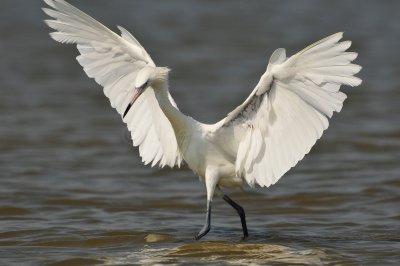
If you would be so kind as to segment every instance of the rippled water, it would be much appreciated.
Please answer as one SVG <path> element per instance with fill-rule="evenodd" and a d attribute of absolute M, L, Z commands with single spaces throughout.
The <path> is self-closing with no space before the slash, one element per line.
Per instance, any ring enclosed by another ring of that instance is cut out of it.
<path fill-rule="evenodd" d="M 221 200 L 215 199 L 212 230 L 201 242 L 192 239 L 204 222 L 205 190 L 190 170 L 152 169 L 141 164 L 138 153 L 127 140 L 125 127 L 96 84 L 87 78 L 74 58 L 77 54 L 72 47 L 57 44 L 48 37 L 40 1 L 3 0 L 0 5 L 0 171 L 0 265 L 10 265 L 173 264 L 178 265 L 261 264 L 352 265 L 395 265 L 400 263 L 400 163 L 400 60 L 398 50 L 400 46 L 400 2 L 396 1 L 164 1 L 71 1 L 109 26 L 118 24 L 126 26 L 143 44 L 157 63 L 171 67 L 171 92 L 183 111 L 203 122 L 215 122 L 241 102 L 255 85 L 265 68 L 267 60 L 275 48 L 284 47 L 292 54 L 310 43 L 337 31 L 344 31 L 360 55 L 356 61 L 364 67 L 360 75 L 364 81 L 361 87 L 344 89 L 349 96 L 341 113 L 333 118 L 330 128 L 309 155 L 277 184 L 268 189 L 249 189 L 227 192 L 246 209 L 250 237 L 242 242 L 240 222 L 235 212 Z"/>

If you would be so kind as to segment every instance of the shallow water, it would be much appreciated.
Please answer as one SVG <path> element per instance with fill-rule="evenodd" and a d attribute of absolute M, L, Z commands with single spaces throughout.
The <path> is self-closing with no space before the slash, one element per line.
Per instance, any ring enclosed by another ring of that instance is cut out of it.
<path fill-rule="evenodd" d="M 0 265 L 170 264 L 175 265 L 264 265 L 298 264 L 309 265 L 397 265 L 400 261 L 400 165 L 398 161 L 400 154 L 400 61 L 397 50 L 400 44 L 400 20 L 397 15 L 400 5 L 398 1 L 300 1 L 252 1 L 248 3 L 241 1 L 165 1 L 71 1 L 109 26 L 121 24 L 134 33 L 158 64 L 171 67 L 171 91 L 181 110 L 203 122 L 215 122 L 241 102 L 248 94 L 265 68 L 267 59 L 276 47 L 285 47 L 292 54 L 310 43 L 337 31 L 344 31 L 360 55 L 356 61 L 364 67 L 360 75 L 364 82 L 361 87 L 343 89 L 349 96 L 341 113 L 333 118 L 329 129 L 307 157 L 275 185 L 268 189 L 251 189 L 226 191 L 245 208 L 250 236 L 246 241 L 241 240 L 240 222 L 235 212 L 221 200 L 215 199 L 211 232 L 201 242 L 192 239 L 204 222 L 205 191 L 193 173 L 184 167 L 180 170 L 154 169 L 142 165 L 137 150 L 131 147 L 123 124 L 96 84 L 87 78 L 74 58 L 77 54 L 71 46 L 57 44 L 48 37 L 40 1 L 3 1 L 0 5 L 0 120 Z"/>

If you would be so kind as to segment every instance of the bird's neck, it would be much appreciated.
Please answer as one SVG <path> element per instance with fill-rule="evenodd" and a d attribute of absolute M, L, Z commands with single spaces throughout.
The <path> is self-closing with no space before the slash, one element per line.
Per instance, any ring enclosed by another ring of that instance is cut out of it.
<path fill-rule="evenodd" d="M 154 90 L 156 98 L 162 111 L 170 122 L 173 128 L 173 129 L 179 145 L 180 140 L 185 136 L 190 128 L 190 118 L 179 111 L 176 107 L 172 105 L 171 101 L 169 100 L 168 91 L 167 87 L 166 88 L 158 89 Z"/>

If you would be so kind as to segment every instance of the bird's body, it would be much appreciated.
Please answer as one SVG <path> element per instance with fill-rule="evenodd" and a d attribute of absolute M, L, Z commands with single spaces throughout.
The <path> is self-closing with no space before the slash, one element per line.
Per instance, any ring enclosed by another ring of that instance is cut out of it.
<path fill-rule="evenodd" d="M 224 187 L 237 187 L 242 185 L 243 178 L 236 175 L 235 170 L 235 155 L 239 146 L 231 142 L 228 135 L 233 133 L 232 128 L 221 129 L 221 122 L 214 124 L 206 124 L 199 122 L 192 118 L 183 114 L 171 104 L 164 90 L 157 90 L 156 88 L 155 93 L 156 98 L 160 104 L 161 109 L 171 123 L 175 135 L 177 140 L 178 147 L 183 159 L 191 170 L 204 180 L 207 170 L 211 171 L 211 169 L 218 172 L 218 181 L 217 185 Z"/>
<path fill-rule="evenodd" d="M 197 122 L 195 126 L 188 132 L 186 146 L 182 147 L 183 158 L 190 168 L 200 177 L 204 180 L 207 170 L 217 171 L 218 181 L 217 185 L 230 188 L 237 187 L 242 185 L 243 178 L 236 175 L 235 168 L 235 150 L 237 153 L 237 145 L 231 145 L 234 143 L 229 143 L 229 139 L 225 139 L 223 134 L 218 134 L 217 127 L 214 125 L 207 125 Z M 226 130 L 226 134 L 228 134 L 230 130 Z"/>
<path fill-rule="evenodd" d="M 120 27 L 121 37 L 83 12 L 62 0 L 44 0 L 52 9 L 44 8 L 45 13 L 54 18 L 45 22 L 57 32 L 50 33 L 52 38 L 60 42 L 76 43 L 80 55 L 77 59 L 87 74 L 104 87 L 104 92 L 123 119 L 131 133 L 134 146 L 139 146 L 139 151 L 144 163 L 162 167 L 180 165 L 183 160 L 204 182 L 207 192 L 207 209 L 206 224 L 196 237 L 198 240 L 210 230 L 211 205 L 215 193 L 222 195 L 224 200 L 237 210 L 240 216 L 245 238 L 248 234 L 243 208 L 221 192 L 220 187 L 241 187 L 244 182 L 252 186 L 258 185 L 267 187 L 275 183 L 292 167 L 307 154 L 326 128 L 333 113 L 341 110 L 346 95 L 339 91 L 341 85 L 358 86 L 362 81 L 354 75 L 360 71 L 361 67 L 351 63 L 358 55 L 353 52 L 345 52 L 351 46 L 349 41 L 339 42 L 343 34 L 337 33 L 311 45 L 287 59 L 285 49 L 277 49 L 271 57 L 265 73 L 247 99 L 224 118 L 215 124 L 204 124 L 182 113 L 178 108 L 169 92 L 168 75 L 169 69 L 157 66 L 137 40 L 124 28 Z"/>

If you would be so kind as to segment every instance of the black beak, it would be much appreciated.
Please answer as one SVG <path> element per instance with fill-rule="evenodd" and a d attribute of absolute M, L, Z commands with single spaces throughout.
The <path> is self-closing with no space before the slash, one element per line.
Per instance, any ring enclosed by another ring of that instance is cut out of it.
<path fill-rule="evenodd" d="M 146 83 L 139 87 L 134 89 L 132 97 L 132 99 L 128 105 L 123 115 L 123 118 L 125 118 L 125 117 L 131 108 L 132 106 L 143 92 L 146 88 L 148 83 L 147 81 Z"/>
<path fill-rule="evenodd" d="M 126 109 L 123 115 L 123 119 L 129 111 L 132 106 L 132 102 L 131 104 L 130 102 Z"/>

